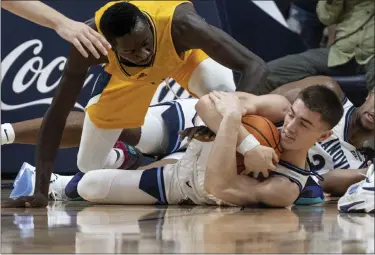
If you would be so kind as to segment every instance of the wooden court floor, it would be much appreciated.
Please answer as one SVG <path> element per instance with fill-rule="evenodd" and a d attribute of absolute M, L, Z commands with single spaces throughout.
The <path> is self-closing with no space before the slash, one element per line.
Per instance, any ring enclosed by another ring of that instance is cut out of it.
<path fill-rule="evenodd" d="M 113 206 L 93 205 L 86 202 L 72 201 L 68 202 L 53 202 L 45 209 L 1 209 L 1 253 L 31 253 L 35 254 L 52 253 L 163 253 L 307 253 L 374 253 L 374 214 L 339 214 L 336 208 L 337 201 L 330 201 L 323 205 L 306 207 L 302 206 L 285 209 L 209 207 L 201 206 Z M 2 199 L 9 197 L 9 191 L 2 189 Z"/>

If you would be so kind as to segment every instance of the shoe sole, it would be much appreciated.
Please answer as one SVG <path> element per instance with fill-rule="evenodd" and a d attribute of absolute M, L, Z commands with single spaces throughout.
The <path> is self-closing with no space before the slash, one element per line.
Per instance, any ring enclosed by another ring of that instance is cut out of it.
<path fill-rule="evenodd" d="M 358 213 L 362 212 L 369 213 L 373 213 L 375 212 L 374 205 L 374 196 L 365 196 L 364 200 L 347 203 L 344 203 L 340 205 L 340 200 L 338 203 L 338 209 L 340 212 L 349 213 L 349 212 Z"/>

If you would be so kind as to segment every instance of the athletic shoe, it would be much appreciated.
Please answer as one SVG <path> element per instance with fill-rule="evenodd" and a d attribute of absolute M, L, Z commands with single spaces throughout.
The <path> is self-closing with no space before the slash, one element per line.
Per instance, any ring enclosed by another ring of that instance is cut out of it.
<path fill-rule="evenodd" d="M 36 179 L 35 167 L 25 162 L 21 167 L 13 184 L 14 188 L 11 193 L 10 196 L 11 199 L 15 199 L 22 196 L 30 196 L 34 194 L 35 186 L 35 177 Z M 54 200 L 59 200 L 63 201 L 68 199 L 65 194 L 65 187 L 72 178 L 72 176 L 64 176 L 57 174 L 52 173 L 49 190 L 49 196 Z"/>
<path fill-rule="evenodd" d="M 371 213 L 375 212 L 374 207 L 375 192 L 374 181 L 374 165 L 372 164 L 369 168 L 365 179 L 357 183 L 350 186 L 345 194 L 339 199 L 338 204 L 338 210 L 341 212 L 364 212 Z"/>

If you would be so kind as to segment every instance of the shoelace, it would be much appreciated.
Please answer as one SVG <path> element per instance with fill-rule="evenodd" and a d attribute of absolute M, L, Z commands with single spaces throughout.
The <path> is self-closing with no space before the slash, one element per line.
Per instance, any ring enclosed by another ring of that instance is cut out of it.
<path fill-rule="evenodd" d="M 50 185 L 49 196 L 49 198 L 55 200 L 53 201 L 61 200 L 63 199 L 62 195 L 51 187 L 51 185 Z M 56 174 L 52 173 L 55 177 L 55 179 L 50 181 L 50 184 L 51 184 L 55 182 L 58 178 L 58 176 Z"/>

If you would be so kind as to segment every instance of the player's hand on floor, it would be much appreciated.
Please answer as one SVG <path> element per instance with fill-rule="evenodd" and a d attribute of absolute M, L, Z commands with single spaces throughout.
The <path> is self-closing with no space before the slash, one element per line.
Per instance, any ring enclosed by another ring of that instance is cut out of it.
<path fill-rule="evenodd" d="M 253 178 L 258 178 L 259 174 L 262 173 L 263 177 L 266 178 L 269 176 L 269 171 L 277 170 L 275 164 L 279 161 L 278 157 L 273 148 L 268 147 L 260 145 L 244 153 L 244 164 L 246 168 L 244 174 L 248 174 L 252 173 Z"/>
<path fill-rule="evenodd" d="M 55 30 L 62 38 L 68 41 L 73 44 L 82 55 L 87 58 L 89 56 L 82 44 L 90 51 L 95 58 L 99 59 L 100 55 L 97 50 L 98 49 L 105 57 L 108 53 L 107 51 L 112 47 L 107 40 L 100 34 L 84 23 L 75 21 L 70 19 L 68 19 L 59 24 Z"/>
<path fill-rule="evenodd" d="M 182 131 L 179 131 L 181 141 L 186 138 L 190 141 L 193 139 L 200 140 L 198 141 L 205 142 L 209 142 L 214 140 L 216 135 L 215 133 L 205 126 L 196 126 L 198 127 L 194 127 L 188 128 Z"/>
<path fill-rule="evenodd" d="M 2 204 L 2 208 L 45 208 L 48 204 L 48 198 L 45 196 L 39 193 L 38 193 L 31 196 L 26 196 L 20 197 L 14 200 L 9 200 Z"/>

